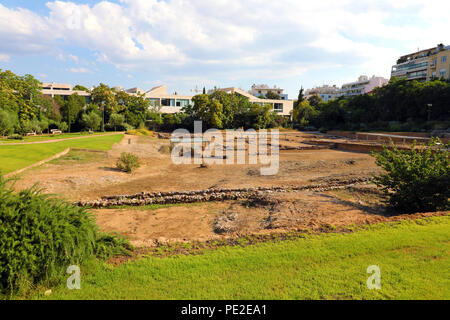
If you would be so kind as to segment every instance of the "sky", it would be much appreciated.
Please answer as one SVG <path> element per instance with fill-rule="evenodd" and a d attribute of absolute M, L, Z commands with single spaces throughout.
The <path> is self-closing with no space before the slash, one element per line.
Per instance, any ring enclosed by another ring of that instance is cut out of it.
<path fill-rule="evenodd" d="M 89 87 L 100 83 L 127 88 L 136 87 L 147 89 L 163 84 L 167 84 L 169 93 L 196 94 L 195 89 L 236 86 L 248 91 L 252 84 L 266 84 L 283 88 L 292 98 L 296 98 L 299 87 L 310 88 L 324 84 L 340 86 L 344 83 L 354 81 L 361 75 L 389 77 L 391 68 L 399 56 L 441 44 L 450 45 L 450 0 L 322 0 L 318 1 L 290 0 L 109 0 L 105 1 L 83 0 L 61 1 L 21 0 L 0 0 L 0 69 L 10 70 L 19 75 L 31 74 L 43 82 L 79 84 Z"/>

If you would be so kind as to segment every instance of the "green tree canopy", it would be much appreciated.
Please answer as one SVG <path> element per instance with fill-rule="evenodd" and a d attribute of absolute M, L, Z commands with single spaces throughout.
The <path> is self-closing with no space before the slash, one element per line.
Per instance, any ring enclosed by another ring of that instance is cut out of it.
<path fill-rule="evenodd" d="M 269 91 L 268 91 L 265 97 L 267 99 L 271 99 L 280 100 L 281 98 L 281 97 L 278 93 L 271 90 Z"/>
<path fill-rule="evenodd" d="M 98 114 L 94 112 L 91 112 L 87 114 L 85 112 L 82 116 L 82 121 L 87 129 L 94 131 L 95 131 L 99 130 L 101 123 L 102 119 L 101 118 Z"/>

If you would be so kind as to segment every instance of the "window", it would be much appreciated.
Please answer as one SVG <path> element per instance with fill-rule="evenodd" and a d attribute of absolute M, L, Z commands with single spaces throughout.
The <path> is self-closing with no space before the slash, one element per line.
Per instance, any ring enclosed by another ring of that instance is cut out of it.
<path fill-rule="evenodd" d="M 283 112 L 283 103 L 274 103 L 274 111 L 281 112 Z"/>
<path fill-rule="evenodd" d="M 156 98 L 150 98 L 149 101 L 150 99 L 150 104 L 153 106 L 160 106 L 160 99 Z"/>
<path fill-rule="evenodd" d="M 161 99 L 161 105 L 164 106 L 175 106 L 175 99 Z"/>
<path fill-rule="evenodd" d="M 436 76 L 436 72 L 433 72 L 432 75 L 433 78 L 437 77 Z"/>
<path fill-rule="evenodd" d="M 440 76 L 445 76 L 446 72 L 446 69 L 441 69 L 440 72 Z"/>
<path fill-rule="evenodd" d="M 441 63 L 445 63 L 447 60 L 447 56 L 442 56 L 441 59 Z"/>
<path fill-rule="evenodd" d="M 184 107 L 188 105 L 189 105 L 189 100 L 187 99 L 177 99 L 176 104 L 177 107 Z"/>

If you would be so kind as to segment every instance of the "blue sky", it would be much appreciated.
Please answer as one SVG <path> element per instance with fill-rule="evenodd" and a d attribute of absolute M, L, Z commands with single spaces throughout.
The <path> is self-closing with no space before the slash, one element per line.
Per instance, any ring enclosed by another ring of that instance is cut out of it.
<path fill-rule="evenodd" d="M 337 85 L 353 81 L 361 74 L 389 77 L 391 66 L 399 56 L 416 50 L 432 47 L 439 43 L 450 44 L 449 1 L 437 0 L 388 0 L 323 0 L 319 1 L 287 0 L 268 1 L 260 0 L 231 1 L 223 0 L 110 0 L 104 1 L 86 0 L 58 1 L 0 0 L 0 69 L 8 69 L 18 74 L 31 73 L 43 82 L 58 82 L 94 86 L 101 82 L 114 86 L 149 88 L 165 83 L 171 92 L 191 94 L 194 89 L 235 86 L 248 90 L 253 83 L 275 85 L 285 89 L 294 99 L 300 86 L 308 88 L 324 84 Z"/>

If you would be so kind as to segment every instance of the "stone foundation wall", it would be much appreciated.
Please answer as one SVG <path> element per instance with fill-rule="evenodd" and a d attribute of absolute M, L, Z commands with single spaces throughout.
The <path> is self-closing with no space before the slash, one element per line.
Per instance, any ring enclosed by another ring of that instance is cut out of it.
<path fill-rule="evenodd" d="M 227 188 L 215 189 L 208 189 L 192 191 L 153 192 L 133 194 L 129 195 L 105 196 L 101 200 L 89 201 L 80 201 L 73 204 L 80 206 L 97 208 L 120 206 L 139 206 L 155 204 L 170 204 L 217 201 L 246 199 L 256 194 L 263 193 L 288 192 L 293 192 L 305 190 L 311 190 L 324 191 L 347 187 L 357 183 L 369 182 L 372 178 L 366 177 L 355 178 L 342 180 L 338 179 L 325 183 L 300 186 L 294 186 L 290 187 L 282 186 L 247 188 L 239 188 L 231 189 Z"/>

